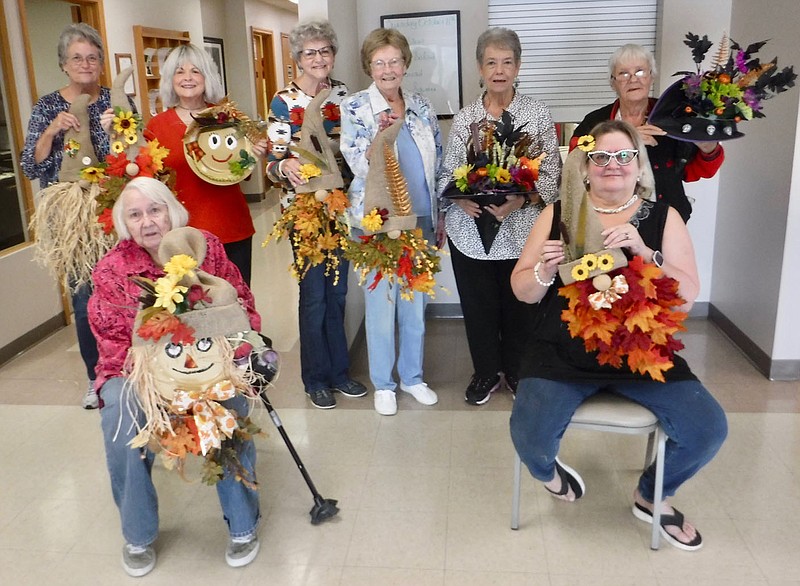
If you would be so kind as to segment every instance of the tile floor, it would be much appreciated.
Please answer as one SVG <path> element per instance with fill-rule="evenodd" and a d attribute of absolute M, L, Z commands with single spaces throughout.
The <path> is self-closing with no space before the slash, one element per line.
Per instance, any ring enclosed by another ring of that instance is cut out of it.
<path fill-rule="evenodd" d="M 565 437 L 561 454 L 585 476 L 588 494 L 575 505 L 556 501 L 527 476 L 523 482 L 521 528 L 509 530 L 513 451 L 508 434 L 509 393 L 500 393 L 482 408 L 465 405 L 462 392 L 471 374 L 462 323 L 457 320 L 430 321 L 425 353 L 427 382 L 439 392 L 440 404 L 424 408 L 401 393 L 397 417 L 382 417 L 373 412 L 371 398 L 340 400 L 336 410 L 322 411 L 309 406 L 301 390 L 296 339 L 296 289 L 290 281 L 266 277 L 266 265 L 288 264 L 289 249 L 272 245 L 255 256 L 268 261 L 257 265 L 254 288 L 259 300 L 283 300 L 262 309 L 284 358 L 282 373 L 271 396 L 296 447 L 322 495 L 340 501 L 341 513 L 319 527 L 309 524 L 310 494 L 263 408 L 256 415 L 268 436 L 257 440 L 263 511 L 261 554 L 250 566 L 235 571 L 223 562 L 226 533 L 214 490 L 196 482 L 188 483 L 159 466 L 153 472 L 159 492 L 162 528 L 156 546 L 159 557 L 155 570 L 139 582 L 148 584 L 313 585 L 460 585 L 670 585 L 691 580 L 693 586 L 800 585 L 800 382 L 770 382 L 760 375 L 712 324 L 702 320 L 690 320 L 684 355 L 729 413 L 730 435 L 717 458 L 681 490 L 674 501 L 702 531 L 707 545 L 697 553 L 683 553 L 665 544 L 656 552 L 649 550 L 649 528 L 630 515 L 631 495 L 644 449 L 644 439 L 571 430 Z M 0 424 L 8 439 L 0 445 L 0 585 L 132 583 L 120 566 L 121 539 L 117 514 L 110 494 L 97 413 L 79 408 L 84 376 L 72 328 L 65 328 L 0 368 Z M 262 234 L 274 216 L 274 209 L 263 202 L 252 208 Z M 367 382 L 365 351 L 360 344 L 353 351 L 353 374 Z"/>

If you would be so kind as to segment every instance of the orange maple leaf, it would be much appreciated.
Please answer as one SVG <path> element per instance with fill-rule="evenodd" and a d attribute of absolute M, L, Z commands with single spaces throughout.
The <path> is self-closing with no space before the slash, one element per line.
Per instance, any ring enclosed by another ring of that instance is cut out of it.
<path fill-rule="evenodd" d="M 668 357 L 663 355 L 655 348 L 647 350 L 641 350 L 637 349 L 633 350 L 628 354 L 627 359 L 628 365 L 632 372 L 638 372 L 642 374 L 649 374 L 652 379 L 661 382 L 665 382 L 663 373 L 673 367 L 673 361 Z"/>

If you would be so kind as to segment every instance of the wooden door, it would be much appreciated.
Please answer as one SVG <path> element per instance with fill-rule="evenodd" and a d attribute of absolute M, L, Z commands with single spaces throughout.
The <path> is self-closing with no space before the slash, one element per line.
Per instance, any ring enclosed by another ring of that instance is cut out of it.
<path fill-rule="evenodd" d="M 297 65 L 294 60 L 292 54 L 289 41 L 289 36 L 285 33 L 281 33 L 281 52 L 283 67 L 283 79 L 284 87 L 286 86 L 297 77 Z"/>
<path fill-rule="evenodd" d="M 275 61 L 274 38 L 272 31 L 252 27 L 252 34 L 256 91 L 257 112 L 260 119 L 266 120 L 268 115 L 270 101 L 277 90 L 277 83 Z"/>

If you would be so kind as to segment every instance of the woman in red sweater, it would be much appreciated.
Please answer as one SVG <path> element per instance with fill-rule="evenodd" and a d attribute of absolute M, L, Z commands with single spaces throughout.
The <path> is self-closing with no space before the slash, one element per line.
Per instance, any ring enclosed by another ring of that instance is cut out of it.
<path fill-rule="evenodd" d="M 252 240 L 255 230 L 247 203 L 239 184 L 217 185 L 205 181 L 191 169 L 183 153 L 183 139 L 188 127 L 193 121 L 192 116 L 221 100 L 225 96 L 216 67 L 203 49 L 191 44 L 179 46 L 172 50 L 161 68 L 161 80 L 160 95 L 165 111 L 150 119 L 146 130 L 170 151 L 163 164 L 176 172 L 175 191 L 179 200 L 189 212 L 189 225 L 215 234 L 223 243 L 228 257 L 239 269 L 248 286 L 251 280 Z M 256 156 L 263 157 L 266 151 L 266 139 L 254 144 L 253 151 Z"/>

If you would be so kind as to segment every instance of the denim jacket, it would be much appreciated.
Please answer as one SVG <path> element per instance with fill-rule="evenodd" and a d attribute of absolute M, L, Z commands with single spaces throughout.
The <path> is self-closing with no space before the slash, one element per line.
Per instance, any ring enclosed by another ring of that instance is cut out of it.
<path fill-rule="evenodd" d="M 367 89 L 347 97 L 341 102 L 341 152 L 352 170 L 354 177 L 349 189 L 350 206 L 348 210 L 348 217 L 352 227 L 360 229 L 364 211 L 364 195 L 365 183 L 369 165 L 366 157 L 366 153 L 378 131 L 378 117 L 382 112 L 390 111 L 391 107 L 373 82 Z M 436 178 L 442 155 L 441 133 L 436 115 L 429 101 L 418 93 L 403 93 L 406 109 L 405 120 L 422 158 L 431 201 L 432 221 L 435 227 L 437 206 Z"/>

